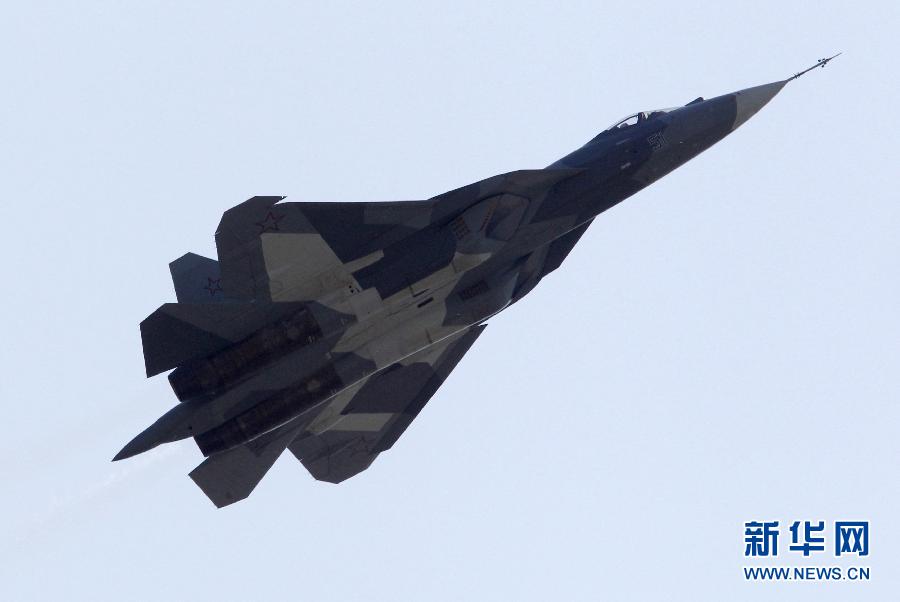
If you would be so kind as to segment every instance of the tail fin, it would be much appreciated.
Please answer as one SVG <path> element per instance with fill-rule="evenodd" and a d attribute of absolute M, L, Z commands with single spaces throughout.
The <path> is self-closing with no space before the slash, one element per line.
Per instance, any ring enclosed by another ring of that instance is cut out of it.
<path fill-rule="evenodd" d="M 225 300 L 223 289 L 221 285 L 221 275 L 218 261 L 192 253 L 187 253 L 169 264 L 177 299 L 181 303 L 202 303 L 221 302 Z"/>

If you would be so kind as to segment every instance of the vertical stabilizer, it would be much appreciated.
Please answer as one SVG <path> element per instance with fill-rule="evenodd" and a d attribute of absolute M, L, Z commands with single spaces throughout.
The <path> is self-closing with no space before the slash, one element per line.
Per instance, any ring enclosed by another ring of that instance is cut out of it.
<path fill-rule="evenodd" d="M 220 268 L 218 262 L 212 259 L 192 253 L 187 253 L 169 264 L 178 303 L 208 303 L 221 302 L 225 300 L 221 282 Z"/>

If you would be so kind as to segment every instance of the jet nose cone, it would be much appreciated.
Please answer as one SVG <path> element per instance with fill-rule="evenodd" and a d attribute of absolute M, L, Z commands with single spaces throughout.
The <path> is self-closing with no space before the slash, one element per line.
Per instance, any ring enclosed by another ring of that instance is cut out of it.
<path fill-rule="evenodd" d="M 734 93 L 736 105 L 736 115 L 732 126 L 732 130 L 736 129 L 754 115 L 764 106 L 786 85 L 787 81 L 779 81 L 742 90 Z"/>

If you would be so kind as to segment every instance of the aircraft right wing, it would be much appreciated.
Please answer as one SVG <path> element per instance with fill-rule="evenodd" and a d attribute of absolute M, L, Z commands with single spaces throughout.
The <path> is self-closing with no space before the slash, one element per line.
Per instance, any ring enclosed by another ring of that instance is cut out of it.
<path fill-rule="evenodd" d="M 310 422 L 300 417 L 246 444 L 209 457 L 189 475 L 217 507 L 224 507 L 249 496 L 283 451 L 288 447 L 316 479 L 336 483 L 340 482 L 366 469 L 381 452 L 391 448 L 487 326 L 479 325 L 432 346 L 341 392 Z"/>
<path fill-rule="evenodd" d="M 478 325 L 425 349 L 369 378 L 350 399 L 338 399 L 324 411 L 307 429 L 315 432 L 320 425 L 326 428 L 317 434 L 296 439 L 289 448 L 317 480 L 338 483 L 368 468 L 380 453 L 391 448 L 427 403 L 486 327 Z"/>

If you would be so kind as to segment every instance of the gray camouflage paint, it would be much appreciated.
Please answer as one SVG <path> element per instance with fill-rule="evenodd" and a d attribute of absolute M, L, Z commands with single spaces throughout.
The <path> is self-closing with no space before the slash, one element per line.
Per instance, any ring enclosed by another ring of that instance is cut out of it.
<path fill-rule="evenodd" d="M 392 446 L 483 331 L 487 319 L 523 297 L 562 262 L 597 215 L 634 194 L 724 138 L 768 102 L 786 84 L 786 80 L 692 103 L 675 109 L 640 113 L 625 125 L 614 126 L 545 169 L 517 171 L 492 177 L 427 200 L 383 203 L 295 203 L 276 196 L 252 198 L 225 212 L 216 231 L 218 261 L 189 253 L 170 264 L 178 302 L 165 304 L 140 324 L 148 377 L 172 369 L 168 379 L 181 402 L 131 441 L 114 459 L 126 458 L 165 443 L 193 436 L 207 459 L 189 475 L 218 507 L 246 498 L 283 451 L 288 448 L 317 479 L 337 483 L 366 469 L 379 454 Z"/>

